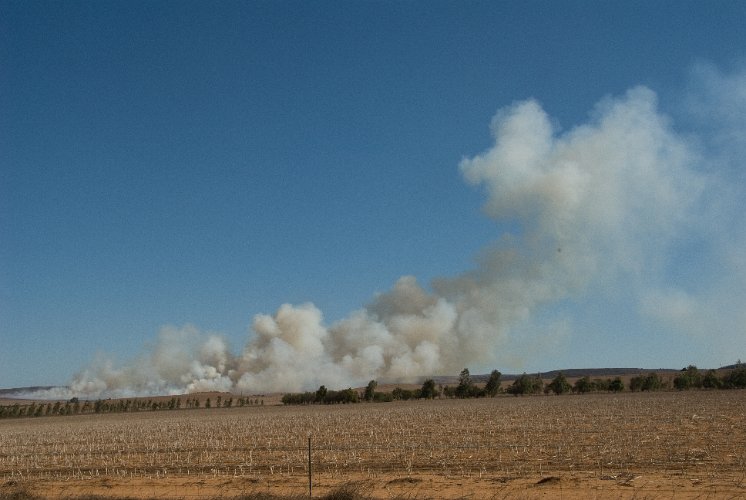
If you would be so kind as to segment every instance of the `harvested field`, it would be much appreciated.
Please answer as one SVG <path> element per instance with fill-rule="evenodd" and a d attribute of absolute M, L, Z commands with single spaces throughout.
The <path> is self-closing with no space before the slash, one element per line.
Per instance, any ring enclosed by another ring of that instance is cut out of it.
<path fill-rule="evenodd" d="M 378 498 L 552 498 L 746 498 L 746 391 L 698 391 L 570 396 L 506 397 L 475 400 L 446 400 L 329 406 L 283 407 L 274 406 L 0 420 L 0 498 L 22 492 L 48 498 L 93 495 L 145 498 L 199 498 L 260 493 L 303 495 L 308 493 L 308 432 L 311 436 L 314 496 L 321 496 L 342 485 L 353 485 L 362 496 Z"/>

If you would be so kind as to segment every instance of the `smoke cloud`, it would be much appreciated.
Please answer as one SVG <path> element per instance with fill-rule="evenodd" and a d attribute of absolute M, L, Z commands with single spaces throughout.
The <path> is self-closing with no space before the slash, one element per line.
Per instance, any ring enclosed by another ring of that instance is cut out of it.
<path fill-rule="evenodd" d="M 388 292 L 375 296 L 368 305 L 331 324 L 326 324 L 322 312 L 312 304 L 282 304 L 274 314 L 255 315 L 249 340 L 240 353 L 233 353 L 218 334 L 202 334 L 192 326 L 163 328 L 153 346 L 134 362 L 121 367 L 102 357 L 73 378 L 69 392 L 85 396 L 180 393 L 212 390 L 249 392 L 310 390 L 323 384 L 333 388 L 363 385 L 369 380 L 413 381 L 433 374 L 455 374 L 465 366 L 495 361 L 498 351 L 509 351 L 518 331 L 545 307 L 590 294 L 616 294 L 620 286 L 634 291 L 641 316 L 683 328 L 693 325 L 692 315 L 714 314 L 716 300 L 723 288 L 715 279 L 701 298 L 667 279 L 667 259 L 683 245 L 700 244 L 704 233 L 709 254 L 724 251 L 722 267 L 712 271 L 718 276 L 729 276 L 727 290 L 743 298 L 746 280 L 743 254 L 735 250 L 746 238 L 721 241 L 712 228 L 713 218 L 733 213 L 731 208 L 718 211 L 712 205 L 723 185 L 708 166 L 701 141 L 674 130 L 670 120 L 658 110 L 656 93 L 639 86 L 618 97 L 605 98 L 593 109 L 586 124 L 561 132 L 536 100 L 519 101 L 497 113 L 492 122 L 493 145 L 481 154 L 463 159 L 459 166 L 465 180 L 486 193 L 485 212 L 505 229 L 504 235 L 479 255 L 474 268 L 459 276 L 439 279 L 426 288 L 410 275 L 400 278 Z M 720 107 L 730 121 L 737 111 L 712 97 L 724 87 L 745 111 L 746 79 L 740 76 L 726 82 L 707 72 L 705 99 L 693 102 L 691 109 L 700 114 L 704 107 Z M 728 271 L 740 267 L 740 276 Z M 740 327 L 730 314 L 732 326 Z"/>

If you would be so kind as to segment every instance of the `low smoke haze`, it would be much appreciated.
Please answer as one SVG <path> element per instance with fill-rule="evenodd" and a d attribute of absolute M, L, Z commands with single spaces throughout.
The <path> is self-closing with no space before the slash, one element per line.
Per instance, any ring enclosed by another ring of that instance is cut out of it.
<path fill-rule="evenodd" d="M 6 197 L 2 227 L 2 300 L 8 313 L 0 323 L 4 347 L 1 385 L 67 385 L 34 393 L 38 397 L 96 397 L 224 391 L 254 393 L 362 386 L 369 381 L 414 382 L 433 375 L 454 375 L 467 366 L 474 372 L 614 366 L 678 367 L 691 363 L 717 368 L 746 354 L 746 230 L 742 220 L 746 195 L 746 72 L 723 47 L 731 43 L 663 49 L 649 58 L 667 62 L 665 72 L 653 64 L 636 67 L 637 52 L 622 26 L 624 70 L 589 40 L 591 56 L 574 46 L 557 55 L 576 65 L 591 57 L 583 72 L 568 64 L 545 77 L 507 75 L 521 67 L 549 68 L 547 57 L 503 60 L 512 50 L 501 44 L 493 59 L 472 39 L 460 39 L 471 65 L 419 46 L 390 12 L 367 33 L 309 33 L 309 45 L 288 35 L 272 46 L 273 32 L 309 31 L 299 12 L 258 34 L 244 28 L 281 12 L 228 5 L 245 15 L 224 34 L 198 22 L 197 31 L 216 35 L 206 60 L 201 45 L 188 45 L 188 61 L 169 60 L 181 52 L 168 49 L 200 15 L 173 23 L 154 57 L 145 61 L 118 42 L 106 42 L 126 63 L 112 63 L 94 42 L 103 36 L 83 13 L 130 32 L 159 32 L 156 20 L 138 28 L 137 16 L 123 20 L 90 5 L 76 3 L 74 9 L 55 8 L 43 15 L 74 56 L 61 67 L 49 62 L 62 87 L 32 80 L 51 107 L 61 92 L 70 96 L 49 126 L 46 111 L 32 107 L 25 122 L 19 104 L 1 122 L 0 134 L 12 152 L 2 168 Z M 5 63 L 30 76 L 42 71 L 21 60 L 23 40 L 40 36 L 21 4 L 3 5 L 16 24 L 2 43 Z M 19 77 L 5 77 L 1 103 L 33 101 Z M 121 76 L 136 68 L 127 85 L 108 93 L 106 71 L 88 63 L 86 53 Z M 363 48 L 369 35 L 392 60 L 343 51 L 346 41 Z M 441 33 L 464 34 L 440 17 L 424 28 L 423 40 L 440 40 Z M 466 10 L 464 22 L 482 35 L 493 32 L 483 16 Z M 45 60 L 58 50 L 43 43 L 26 48 Z M 416 58 L 421 91 L 410 87 L 407 69 Z M 89 106 L 80 82 L 113 114 Z M 403 19 L 416 18 L 422 3 L 401 6 Z M 455 71 L 439 76 L 427 53 Z M 51 362 L 46 379 L 18 374 L 43 368 Z M 38 153 L 35 123 L 50 143 Z M 683 37 L 696 22 L 695 13 L 679 29 Z M 75 21 L 67 35 L 57 23 L 69 17 Z M 513 14 L 537 31 L 522 8 Z M 243 59 L 231 57 L 232 42 L 241 46 Z M 719 36 L 741 37 L 740 30 L 724 30 Z M 362 13 L 345 13 L 346 21 L 364 19 Z M 544 54 L 546 46 L 528 45 L 533 54 Z M 363 11 L 394 6 L 365 3 Z M 151 79 L 139 64 L 157 69 Z M 380 35 L 389 26 L 395 43 Z M 302 64 L 296 49 L 314 60 Z M 89 71 L 79 81 L 76 64 Z M 78 46 L 77 29 L 89 44 Z M 571 29 L 559 22 L 557 36 Z"/>

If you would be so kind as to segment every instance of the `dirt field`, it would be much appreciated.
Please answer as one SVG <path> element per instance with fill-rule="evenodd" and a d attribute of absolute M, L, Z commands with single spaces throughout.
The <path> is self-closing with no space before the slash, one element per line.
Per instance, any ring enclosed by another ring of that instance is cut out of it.
<path fill-rule="evenodd" d="M 110 497 L 161 498 L 228 497 L 251 493 L 303 495 L 308 493 L 308 433 L 312 440 L 313 494 L 320 497 L 343 484 L 352 485 L 368 498 L 746 498 L 746 391 L 686 392 L 519 397 L 472 400 L 445 400 L 335 406 L 285 407 L 269 406 L 0 420 L 0 498 L 22 491 L 48 498 L 100 495 Z"/>

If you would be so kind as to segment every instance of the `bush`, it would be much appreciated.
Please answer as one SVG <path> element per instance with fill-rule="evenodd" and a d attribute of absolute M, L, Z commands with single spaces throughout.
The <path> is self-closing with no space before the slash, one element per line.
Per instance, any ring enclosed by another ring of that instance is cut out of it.
<path fill-rule="evenodd" d="M 730 389 L 739 388 L 746 388 L 746 367 L 740 367 L 733 370 L 729 373 L 723 378 L 723 386 Z"/>
<path fill-rule="evenodd" d="M 630 390 L 634 392 L 639 391 L 656 391 L 662 389 L 664 384 L 657 372 L 651 372 L 646 375 L 641 375 L 634 377 L 630 380 Z"/>
<path fill-rule="evenodd" d="M 584 376 L 576 381 L 573 388 L 574 392 L 582 394 L 594 391 L 595 388 L 593 383 L 588 376 Z"/>
<path fill-rule="evenodd" d="M 391 392 L 375 392 L 373 397 L 373 401 L 376 402 L 389 402 L 393 401 L 393 396 Z"/>
<path fill-rule="evenodd" d="M 695 365 L 689 365 L 688 367 L 683 369 L 681 374 L 673 379 L 673 384 L 676 389 L 681 390 L 687 390 L 693 388 L 701 388 L 703 383 L 701 374 Z"/>
<path fill-rule="evenodd" d="M 403 389 L 397 386 L 392 392 L 392 398 L 395 400 L 408 400 L 417 398 L 419 394 L 417 393 L 420 391 L 416 391 L 407 389 Z"/>
<path fill-rule="evenodd" d="M 717 374 L 715 370 L 709 370 L 705 375 L 702 380 L 702 387 L 706 389 L 720 389 L 723 384 L 722 379 L 718 378 Z"/>

